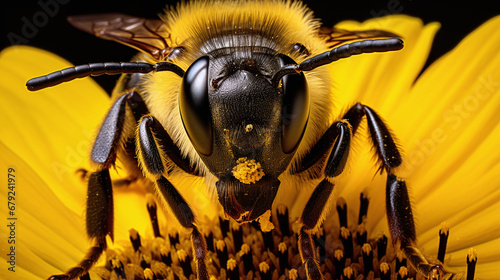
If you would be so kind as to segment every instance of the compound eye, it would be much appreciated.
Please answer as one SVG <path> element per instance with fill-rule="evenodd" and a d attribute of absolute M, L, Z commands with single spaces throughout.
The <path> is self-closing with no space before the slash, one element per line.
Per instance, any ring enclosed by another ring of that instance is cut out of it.
<path fill-rule="evenodd" d="M 209 107 L 208 92 L 208 72 L 209 58 L 205 56 L 198 59 L 189 67 L 184 76 L 181 87 L 179 99 L 179 107 L 182 121 L 185 129 L 193 145 L 199 154 L 210 155 L 212 151 L 212 135 L 211 116 Z"/>
<path fill-rule="evenodd" d="M 282 88 L 284 97 L 282 113 L 283 115 L 283 122 L 282 145 L 283 152 L 287 154 L 293 152 L 298 146 L 303 137 L 309 116 L 309 109 L 310 105 L 307 82 L 303 72 L 299 74 L 293 74 L 285 75 L 282 79 Z M 289 57 L 284 55 L 280 57 L 280 62 L 282 67 L 291 64 L 297 64 Z"/>

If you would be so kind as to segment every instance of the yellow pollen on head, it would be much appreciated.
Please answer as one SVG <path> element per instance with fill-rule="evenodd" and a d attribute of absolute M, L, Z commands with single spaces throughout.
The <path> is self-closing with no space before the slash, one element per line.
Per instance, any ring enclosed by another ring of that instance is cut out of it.
<path fill-rule="evenodd" d="M 262 168 L 260 163 L 256 162 L 254 159 L 250 160 L 247 160 L 247 157 L 242 157 L 237 160 L 237 164 L 232 170 L 233 176 L 241 182 L 245 184 L 249 184 L 254 183 L 258 181 L 265 175 Z"/>
<path fill-rule="evenodd" d="M 274 229 L 274 224 L 270 221 L 271 215 L 271 211 L 269 210 L 268 209 L 265 213 L 258 218 L 258 221 L 263 232 L 268 232 Z"/>

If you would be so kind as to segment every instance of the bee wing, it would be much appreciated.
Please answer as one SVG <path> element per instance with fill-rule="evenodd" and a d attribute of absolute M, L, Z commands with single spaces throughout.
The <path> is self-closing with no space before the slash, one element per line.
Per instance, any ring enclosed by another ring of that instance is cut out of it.
<path fill-rule="evenodd" d="M 343 44 L 355 41 L 373 39 L 399 38 L 401 37 L 396 34 L 387 31 L 372 29 L 374 30 L 354 31 L 346 30 L 333 27 L 321 27 L 319 31 L 319 36 L 324 39 L 327 44 L 328 48 L 333 48 Z"/>
<path fill-rule="evenodd" d="M 68 17 L 69 23 L 81 30 L 101 38 L 118 42 L 139 50 L 148 54 L 157 60 L 165 60 L 168 56 L 172 49 L 172 43 L 170 35 L 167 31 L 164 23 L 160 20 L 140 18 L 117 13 L 99 14 L 74 16 Z"/>

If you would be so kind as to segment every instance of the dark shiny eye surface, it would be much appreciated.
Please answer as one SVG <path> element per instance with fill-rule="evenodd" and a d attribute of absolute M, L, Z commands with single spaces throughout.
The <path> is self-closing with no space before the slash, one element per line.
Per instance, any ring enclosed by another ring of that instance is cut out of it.
<path fill-rule="evenodd" d="M 179 108 L 184 127 L 193 145 L 198 152 L 205 155 L 210 155 L 212 151 L 212 135 L 211 116 L 209 107 L 208 92 L 208 72 L 209 58 L 205 56 L 198 59 L 190 66 L 186 72 L 182 82 L 179 99 Z"/>
<path fill-rule="evenodd" d="M 285 75 L 282 79 L 282 87 L 284 96 L 282 113 L 283 118 L 282 148 L 284 153 L 289 153 L 294 151 L 298 146 L 305 131 L 309 116 L 309 109 L 310 105 L 308 89 L 306 78 L 302 73 L 298 74 L 293 74 Z M 292 64 L 297 64 L 290 57 L 282 55 L 280 59 L 281 66 Z"/>

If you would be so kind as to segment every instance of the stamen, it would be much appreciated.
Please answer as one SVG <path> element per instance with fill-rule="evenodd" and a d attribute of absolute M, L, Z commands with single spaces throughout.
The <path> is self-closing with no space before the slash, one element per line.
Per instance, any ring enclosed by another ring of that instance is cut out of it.
<path fill-rule="evenodd" d="M 281 204 L 277 210 L 277 218 L 279 230 L 263 232 L 258 222 L 240 224 L 220 218 L 219 223 L 220 229 L 212 228 L 204 231 L 208 250 L 206 266 L 212 279 L 225 279 L 229 280 L 250 279 L 275 280 L 282 279 L 305 279 L 306 272 L 299 254 L 297 234 L 293 233 L 287 207 Z M 363 222 L 357 226 L 347 227 L 347 205 L 344 199 L 338 198 L 337 203 L 340 223 L 346 226 L 334 225 L 330 222 L 325 222 L 311 238 L 311 249 L 318 262 L 325 279 L 357 279 L 402 280 L 423 278 L 412 269 L 407 269 L 407 261 L 402 251 L 396 254 L 386 235 L 379 236 L 376 240 L 370 239 L 366 227 L 366 213 L 361 215 Z M 103 279 L 125 279 L 130 278 L 139 280 L 154 279 L 196 279 L 195 263 L 189 253 L 193 248 L 188 236 L 164 230 L 165 234 L 169 236 L 169 242 L 160 236 L 149 240 L 141 237 L 135 229 L 129 230 L 131 245 L 128 249 L 107 252 L 107 265 L 95 270 Z M 467 258 L 468 267 L 467 280 L 473 280 L 476 260 L 475 251 L 471 250 Z M 148 211 L 157 206 L 152 196 L 148 198 Z M 443 224 L 440 231 L 440 238 L 448 235 L 448 227 Z M 440 274 L 447 280 L 454 274 Z M 441 263 L 444 254 L 439 252 Z M 360 206 L 360 215 L 364 210 Z M 152 218 L 152 225 L 157 219 Z M 365 193 L 361 198 L 368 197 Z"/>
<path fill-rule="evenodd" d="M 219 221 L 220 227 L 222 234 L 224 238 L 228 236 L 228 233 L 230 229 L 230 224 L 229 220 L 225 219 L 221 217 L 220 216 Z"/>
<path fill-rule="evenodd" d="M 132 228 L 132 229 L 129 230 L 130 241 L 131 241 L 134 251 L 137 252 L 141 246 L 141 241 L 140 236 L 136 230 Z"/>
<path fill-rule="evenodd" d="M 335 269 L 334 278 L 335 279 L 339 279 L 341 275 L 339 274 L 344 271 L 343 270 L 345 266 L 345 262 L 344 253 L 342 250 L 339 249 L 334 252 L 334 257 L 333 261 Z"/>
<path fill-rule="evenodd" d="M 408 269 L 404 266 L 403 266 L 399 269 L 398 273 L 397 278 L 399 280 L 404 280 L 408 279 Z"/>
<path fill-rule="evenodd" d="M 264 231 L 262 232 L 264 244 L 265 248 L 266 248 L 272 252 L 274 251 L 274 245 L 273 232 L 271 231 Z"/>
<path fill-rule="evenodd" d="M 345 268 L 344 268 L 343 272 L 343 276 L 346 277 L 343 279 L 354 280 L 354 273 L 353 269 L 349 266 Z"/>
<path fill-rule="evenodd" d="M 116 274 L 117 276 L 121 276 L 122 278 L 126 278 L 123 264 L 118 258 L 117 256 L 113 256 L 109 261 L 111 267 Z"/>
<path fill-rule="evenodd" d="M 345 256 L 347 258 L 352 259 L 353 257 L 353 241 L 352 236 L 348 228 L 342 227 L 340 230 L 340 238 L 344 248 Z"/>
<path fill-rule="evenodd" d="M 357 233 L 356 240 L 357 244 L 365 244 L 367 241 L 367 233 L 364 222 L 360 224 L 359 223 L 357 229 Z"/>
<path fill-rule="evenodd" d="M 237 222 L 233 222 L 231 228 L 231 230 L 233 238 L 233 244 L 236 250 L 237 250 L 242 247 L 243 241 L 243 233 L 242 228 Z"/>
<path fill-rule="evenodd" d="M 298 279 L 298 271 L 295 269 L 291 269 L 290 271 L 289 269 L 288 278 L 288 279 L 293 280 Z"/>
<path fill-rule="evenodd" d="M 290 236 L 289 221 L 289 215 L 287 207 L 284 205 L 282 204 L 277 207 L 277 216 L 280 230 L 283 236 Z"/>
<path fill-rule="evenodd" d="M 346 202 L 344 198 L 340 197 L 337 201 L 337 210 L 339 219 L 340 227 L 348 228 L 347 227 L 347 206 Z"/>
<path fill-rule="evenodd" d="M 322 227 L 314 237 L 314 241 L 316 248 L 319 248 L 319 253 L 320 261 L 324 261 L 326 256 L 326 252 L 325 231 L 323 227 Z"/>
<path fill-rule="evenodd" d="M 152 226 L 153 228 L 155 238 L 156 237 L 161 237 L 160 231 L 159 228 L 157 212 L 157 205 L 155 199 L 153 195 L 148 193 L 146 196 L 147 206 L 147 208 Z"/>
<path fill-rule="evenodd" d="M 471 248 L 472 249 L 469 249 L 467 256 L 467 280 L 474 280 L 476 264 L 477 262 L 477 253 L 475 249 Z"/>
<path fill-rule="evenodd" d="M 261 262 L 259 265 L 259 269 L 260 275 L 262 280 L 271 280 L 271 272 L 269 264 L 265 262 Z"/>
<path fill-rule="evenodd" d="M 144 275 L 144 279 L 147 280 L 155 280 L 157 279 L 156 276 L 150 268 L 146 268 L 143 273 Z"/>
<path fill-rule="evenodd" d="M 205 236 L 206 241 L 207 245 L 207 250 L 212 251 L 213 253 L 214 249 L 214 243 L 213 232 L 209 232 L 207 236 Z"/>
<path fill-rule="evenodd" d="M 166 246 L 162 246 L 164 247 L 161 247 L 160 252 L 162 262 L 169 267 L 171 266 L 172 262 L 171 253 L 170 255 L 170 251 Z"/>
<path fill-rule="evenodd" d="M 175 247 L 179 242 L 179 236 L 177 232 L 171 232 L 170 234 L 169 232 L 169 237 L 170 245 L 171 247 Z"/>
<path fill-rule="evenodd" d="M 152 259 L 148 256 L 147 255 L 141 254 L 141 260 L 140 265 L 143 269 L 150 268 L 151 260 Z"/>
<path fill-rule="evenodd" d="M 406 267 L 407 265 L 407 261 L 405 257 L 404 259 L 404 255 L 402 251 L 400 251 L 397 253 L 395 271 L 399 271 L 401 267 Z"/>
<path fill-rule="evenodd" d="M 364 275 L 367 276 L 367 274 L 372 271 L 373 271 L 373 253 L 372 248 L 369 243 L 365 243 L 362 247 L 361 252 L 362 250 L 362 255 L 364 267 Z"/>
<path fill-rule="evenodd" d="M 228 260 L 226 266 L 227 264 L 228 278 L 231 280 L 239 280 L 239 273 L 237 263 L 235 259 L 232 258 Z"/>
<path fill-rule="evenodd" d="M 218 240 L 216 243 L 216 250 L 217 256 L 219 260 L 221 268 L 227 269 L 228 255 L 227 247 L 225 241 L 223 240 Z"/>
<path fill-rule="evenodd" d="M 380 270 L 381 280 L 390 280 L 391 278 L 391 270 L 389 264 L 385 263 L 387 262 L 382 262 L 380 265 Z"/>
<path fill-rule="evenodd" d="M 446 250 L 449 233 L 449 227 L 447 224 L 443 222 L 439 231 L 440 241 L 439 240 L 438 260 L 442 263 L 444 263 L 444 261 Z"/>
<path fill-rule="evenodd" d="M 177 251 L 177 254 L 182 270 L 183 268 L 184 276 L 188 278 L 193 272 L 191 266 L 191 259 L 190 257 L 184 249 L 181 249 Z"/>
<path fill-rule="evenodd" d="M 279 261 L 280 273 L 283 274 L 285 270 L 285 269 L 289 269 L 288 254 L 288 248 L 286 244 L 287 243 L 282 242 L 278 244 L 278 255 Z"/>
<path fill-rule="evenodd" d="M 358 224 L 362 224 L 364 220 L 368 219 L 367 218 L 368 205 L 369 205 L 368 189 L 365 189 L 360 195 L 360 208 L 358 218 Z"/>
<path fill-rule="evenodd" d="M 245 275 L 246 274 L 249 272 L 254 270 L 251 248 L 250 247 L 248 244 L 243 244 L 241 248 L 243 262 L 244 264 Z"/>
<path fill-rule="evenodd" d="M 377 241 L 377 252 L 378 256 L 377 256 L 379 261 L 386 255 L 387 245 L 388 239 L 386 235 L 382 235 Z"/>

